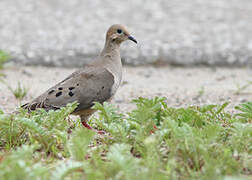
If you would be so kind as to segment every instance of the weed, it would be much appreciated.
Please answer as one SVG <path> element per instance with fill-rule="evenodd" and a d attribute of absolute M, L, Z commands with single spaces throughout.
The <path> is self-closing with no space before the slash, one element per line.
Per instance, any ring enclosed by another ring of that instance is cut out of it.
<path fill-rule="evenodd" d="M 204 85 L 203 87 L 202 85 L 198 92 L 198 97 L 200 97 L 204 95 L 205 91 Z"/>
<path fill-rule="evenodd" d="M 238 95 L 242 93 L 244 91 L 250 87 L 251 87 L 252 83 L 252 81 L 248 81 L 245 85 L 241 86 L 238 82 L 236 85 L 237 90 L 235 92 L 236 95 Z"/>
<path fill-rule="evenodd" d="M 152 99 L 139 98 L 133 101 L 136 105 L 135 109 L 127 113 L 119 113 L 118 109 L 107 103 L 103 105 L 96 103 L 94 107 L 98 111 L 98 115 L 92 118 L 92 126 L 108 131 L 105 135 L 98 135 L 93 132 L 82 127 L 79 119 L 70 121 L 73 131 L 69 134 L 69 123 L 65 118 L 77 107 L 77 103 L 70 104 L 60 110 L 46 112 L 42 110 L 38 110 L 29 114 L 21 108 L 18 114 L 7 115 L 0 111 L 0 179 L 129 179 L 249 179 L 252 174 L 252 162 L 251 158 L 252 150 L 252 136 L 251 115 L 252 103 L 248 102 L 235 107 L 241 112 L 234 114 L 224 112 L 228 103 L 221 105 L 207 105 L 199 107 L 177 108 L 168 107 L 164 98 L 157 97 Z"/>
<path fill-rule="evenodd" d="M 23 87 L 19 81 L 18 84 L 16 88 L 14 89 L 8 85 L 7 86 L 8 88 L 12 93 L 15 97 L 16 99 L 21 100 L 26 96 L 28 92 L 28 88 L 25 88 L 24 85 Z"/>
<path fill-rule="evenodd" d="M 236 117 L 239 117 L 239 119 L 245 122 L 251 123 L 252 121 L 252 102 L 248 102 L 246 103 L 239 105 L 241 106 L 236 106 L 235 109 L 240 111 L 240 113 L 238 113 L 234 116 Z"/>
<path fill-rule="evenodd" d="M 5 52 L 1 50 L 0 51 L 0 69 L 4 68 L 3 67 L 3 64 L 9 60 L 10 56 Z"/>

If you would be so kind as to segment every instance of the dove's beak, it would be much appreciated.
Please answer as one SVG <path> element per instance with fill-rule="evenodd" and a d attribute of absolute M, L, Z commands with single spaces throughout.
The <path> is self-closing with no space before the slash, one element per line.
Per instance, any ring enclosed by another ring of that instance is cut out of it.
<path fill-rule="evenodd" d="M 128 36 L 128 39 L 136 43 L 137 45 L 137 42 L 135 38 L 131 36 Z"/>

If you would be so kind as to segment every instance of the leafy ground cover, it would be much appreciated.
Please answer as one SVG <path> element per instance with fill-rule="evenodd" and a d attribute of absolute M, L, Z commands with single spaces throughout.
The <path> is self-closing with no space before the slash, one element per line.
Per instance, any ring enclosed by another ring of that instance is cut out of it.
<path fill-rule="evenodd" d="M 9 57 L 10 58 L 9 54 L 1 50 L 0 51 L 0 69 L 4 68 L 3 67 L 3 64 L 8 61 Z"/>
<path fill-rule="evenodd" d="M 238 113 L 232 114 L 225 111 L 228 103 L 221 105 L 207 105 L 199 107 L 176 108 L 168 107 L 164 98 L 157 97 L 152 99 L 139 98 L 134 100 L 136 108 L 130 112 L 122 114 L 111 104 L 95 104 L 94 108 L 98 110 L 98 115 L 91 118 L 90 124 L 97 129 L 104 129 L 107 133 L 103 135 L 99 135 L 82 127 L 79 119 L 72 119 L 67 116 L 76 108 L 77 104 L 73 103 L 60 110 L 47 112 L 39 110 L 30 114 L 20 108 L 19 113 L 10 115 L 0 112 L 0 179 L 110 179 L 237 179 L 250 179 L 252 175 L 252 102 L 247 102 L 236 107 Z"/>

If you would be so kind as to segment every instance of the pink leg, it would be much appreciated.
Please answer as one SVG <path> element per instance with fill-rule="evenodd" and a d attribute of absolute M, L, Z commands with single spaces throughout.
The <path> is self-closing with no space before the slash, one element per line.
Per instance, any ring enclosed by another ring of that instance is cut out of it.
<path fill-rule="evenodd" d="M 81 122 L 83 126 L 91 130 L 93 129 L 91 126 L 86 123 L 86 121 L 83 121 Z"/>
<path fill-rule="evenodd" d="M 105 131 L 96 130 L 92 128 L 89 124 L 86 123 L 86 121 L 83 121 L 81 122 L 83 126 L 90 130 L 97 132 L 99 134 L 105 134 Z"/>

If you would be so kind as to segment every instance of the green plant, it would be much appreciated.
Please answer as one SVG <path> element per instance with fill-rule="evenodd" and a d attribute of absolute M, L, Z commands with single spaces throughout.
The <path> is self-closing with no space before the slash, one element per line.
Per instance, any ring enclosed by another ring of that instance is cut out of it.
<path fill-rule="evenodd" d="M 35 152 L 36 148 L 35 146 L 24 145 L 16 149 L 14 149 L 10 152 L 1 152 L 0 157 L 0 178 L 3 179 L 33 179 L 48 179 L 49 177 L 47 171 L 50 169 L 45 166 L 44 166 L 42 162 L 38 162 L 38 155 L 36 151 Z"/>
<path fill-rule="evenodd" d="M 235 108 L 241 112 L 233 114 L 224 111 L 229 104 L 196 106 L 181 108 L 168 107 L 164 98 L 157 97 L 152 99 L 139 98 L 133 101 L 136 105 L 135 109 L 127 113 L 120 113 L 118 109 L 107 103 L 103 105 L 96 103 L 94 108 L 98 110 L 98 115 L 91 118 L 93 127 L 106 130 L 107 134 L 99 135 L 82 127 L 78 119 L 67 119 L 68 115 L 77 107 L 77 103 L 70 104 L 60 110 L 46 112 L 42 110 L 38 110 L 29 114 L 21 108 L 18 114 L 7 115 L 0 111 L 0 179 L 18 179 L 24 177 L 31 179 L 129 179 L 229 179 L 250 179 L 252 172 L 252 162 L 251 158 L 252 150 L 251 102 L 244 103 Z"/>
<path fill-rule="evenodd" d="M 10 56 L 5 52 L 1 50 L 0 51 L 0 69 L 4 68 L 3 67 L 3 64 L 9 60 Z"/>
<path fill-rule="evenodd" d="M 198 91 L 198 94 L 197 92 L 196 98 L 199 98 L 203 96 L 205 92 L 205 87 L 203 86 L 202 85 Z"/>
<path fill-rule="evenodd" d="M 28 92 L 28 88 L 25 88 L 24 85 L 23 87 L 19 81 L 18 84 L 16 88 L 14 89 L 8 85 L 7 84 L 8 89 L 12 92 L 16 99 L 21 100 L 26 96 Z"/>
<path fill-rule="evenodd" d="M 240 113 L 238 113 L 234 116 L 240 118 L 242 121 L 251 123 L 252 121 L 252 102 L 247 102 L 235 107 L 235 109 L 240 111 Z"/>
<path fill-rule="evenodd" d="M 242 86 L 238 83 L 236 85 L 237 90 L 235 92 L 236 95 L 238 95 L 242 93 L 242 92 L 250 87 L 251 87 L 252 83 L 252 81 L 248 81 L 247 83 Z"/>
<path fill-rule="evenodd" d="M 27 95 L 29 89 L 21 85 L 21 84 L 19 81 L 17 86 L 14 90 L 9 84 L 8 86 L 7 82 L 2 79 L 0 79 L 0 82 L 6 85 L 7 87 L 12 93 L 15 97 L 16 99 L 21 100 Z"/>

